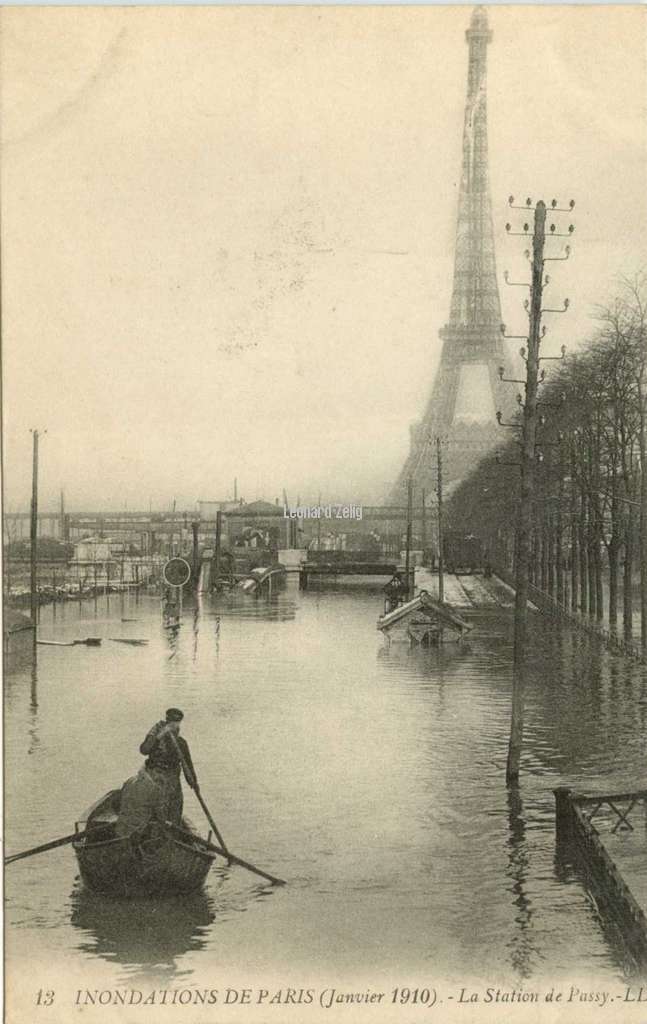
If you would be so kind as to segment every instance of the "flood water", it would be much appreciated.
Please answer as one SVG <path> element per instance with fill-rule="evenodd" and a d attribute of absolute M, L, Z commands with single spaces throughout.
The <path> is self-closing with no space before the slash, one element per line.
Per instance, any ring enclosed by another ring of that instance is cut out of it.
<path fill-rule="evenodd" d="M 39 986 L 67 971 L 75 986 L 99 988 L 141 984 L 208 985 L 243 966 L 255 977 L 393 978 L 421 984 L 432 979 L 470 977 L 510 985 L 593 974 L 603 984 L 624 977 L 624 953 L 606 933 L 578 875 L 556 863 L 552 788 L 560 784 L 614 791 L 646 785 L 647 688 L 644 668 L 606 653 L 596 642 L 536 615 L 531 622 L 533 675 L 528 688 L 522 783 L 517 797 L 509 797 L 504 783 L 511 687 L 511 611 L 471 612 L 475 627 L 467 642 L 427 650 L 386 642 L 374 627 L 383 602 L 379 584 L 356 583 L 299 593 L 293 581 L 268 600 L 237 593 L 186 606 L 180 631 L 163 630 L 157 596 L 118 596 L 42 609 L 40 637 L 60 640 L 102 636 L 102 647 L 38 647 L 38 668 L 14 671 L 5 680 L 5 805 L 7 854 L 67 834 L 86 807 L 137 770 L 142 761 L 137 748 L 150 727 L 171 704 L 179 707 L 205 799 L 231 851 L 289 882 L 275 889 L 240 868 L 215 868 L 203 893 L 184 900 L 120 902 L 91 895 L 81 887 L 71 846 L 9 866 L 6 875 L 6 945 L 9 965 L 32 965 Z M 196 824 L 204 822 L 194 796 L 185 790 L 185 810 Z M 147 638 L 147 646 L 130 647 L 110 638 Z"/>

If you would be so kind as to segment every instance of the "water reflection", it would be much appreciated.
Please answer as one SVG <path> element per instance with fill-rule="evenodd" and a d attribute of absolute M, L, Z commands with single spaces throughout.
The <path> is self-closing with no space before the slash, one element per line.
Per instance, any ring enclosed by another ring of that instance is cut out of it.
<path fill-rule="evenodd" d="M 647 964 L 638 962 L 628 950 L 617 915 L 617 907 L 608 901 L 608 895 L 595 874 L 587 868 L 586 862 L 581 856 L 577 843 L 564 832 L 557 831 L 554 860 L 554 877 L 565 887 L 581 889 L 589 913 L 604 936 L 609 956 L 625 979 L 644 979 L 647 975 Z"/>
<path fill-rule="evenodd" d="M 532 741 L 533 755 L 544 771 L 553 770 L 558 765 L 564 778 L 574 779 L 582 775 L 609 775 L 622 769 L 626 762 L 628 745 L 636 747 L 643 743 L 635 725 L 646 720 L 640 703 L 647 677 L 645 667 L 609 654 L 596 639 L 577 633 L 570 634 L 556 623 L 538 623 L 530 672 L 528 707 L 529 737 Z"/>
<path fill-rule="evenodd" d="M 190 951 L 199 951 L 205 947 L 209 929 L 216 917 L 215 905 L 211 896 L 202 891 L 189 896 L 171 897 L 164 899 L 114 899 L 91 893 L 78 880 L 70 896 L 71 924 L 79 933 L 77 947 L 81 952 L 97 956 L 127 967 L 129 976 L 140 971 L 148 978 L 151 969 L 155 968 L 155 973 L 169 979 L 178 971 L 178 958 Z"/>
<path fill-rule="evenodd" d="M 169 661 L 177 655 L 179 647 L 181 624 L 179 623 L 164 626 L 165 638 L 169 650 L 168 659 Z"/>
<path fill-rule="evenodd" d="M 28 754 L 33 754 L 39 744 L 38 725 L 38 663 L 35 655 L 31 670 L 31 678 L 28 733 L 29 737 Z"/>
<path fill-rule="evenodd" d="M 526 823 L 521 795 L 518 786 L 510 786 L 507 792 L 508 818 L 508 837 L 507 841 L 508 855 L 507 874 L 512 883 L 511 888 L 515 908 L 514 921 L 515 926 L 508 944 L 511 966 L 523 980 L 532 976 L 532 959 L 536 952 L 532 934 L 531 924 L 533 915 L 532 903 L 527 892 L 527 883 L 529 871 L 529 855 L 526 837 Z"/>
<path fill-rule="evenodd" d="M 202 608 L 202 604 L 199 596 L 198 595 L 193 612 L 192 622 L 193 642 L 193 661 L 197 661 L 198 646 L 200 627 L 200 621 Z"/>
<path fill-rule="evenodd" d="M 159 595 L 111 599 L 112 617 L 106 599 L 85 602 L 86 625 L 81 629 L 76 608 L 43 609 L 43 634 L 64 642 L 95 632 L 106 637 L 123 634 L 151 637 L 148 645 L 109 644 L 93 649 L 39 647 L 39 672 L 30 665 L 6 679 L 7 816 L 16 850 L 57 835 L 70 810 L 106 789 L 106 764 L 132 764 L 140 733 L 152 710 L 180 703 L 190 718 L 203 789 L 216 797 L 225 835 L 251 859 L 265 865 L 265 846 L 292 884 L 283 890 L 252 889 L 253 877 L 232 869 L 224 885 L 214 870 L 207 893 L 188 901 L 138 904 L 108 901 L 72 886 L 70 858 L 54 855 L 14 872 L 8 918 L 10 941 L 52 958 L 74 952 L 80 962 L 101 959 L 107 976 L 162 971 L 171 976 L 244 961 L 345 969 L 391 968 L 406 951 L 411 966 L 428 963 L 431 949 L 444 970 L 520 977 L 570 970 L 574 976 L 594 966 L 604 977 L 617 976 L 617 952 L 608 950 L 579 878 L 569 864 L 556 858 L 551 788 L 561 783 L 588 788 L 593 778 L 609 789 L 644 775 L 647 680 L 644 667 L 607 655 L 597 642 L 533 615 L 524 753 L 523 806 L 517 794 L 506 797 L 504 773 L 510 709 L 511 613 L 469 611 L 474 627 L 467 642 L 428 649 L 395 642 L 387 647 L 374 626 L 383 604 L 379 587 L 367 592 L 357 585 L 314 588 L 299 593 L 291 579 L 285 592 L 253 599 L 240 592 L 185 601 L 182 627 L 162 629 Z M 389 928 L 377 938 L 376 921 L 389 919 Z M 464 895 L 477 892 L 478 914 Z M 84 771 L 70 773 L 74 757 Z"/>
<path fill-rule="evenodd" d="M 210 603 L 220 618 L 245 619 L 251 619 L 263 621 L 290 621 L 296 619 L 296 599 L 284 591 L 276 591 L 271 594 L 263 594 L 254 598 L 239 591 L 234 590 L 214 595 Z"/>
<path fill-rule="evenodd" d="M 471 648 L 467 642 L 442 644 L 428 647 L 417 644 L 412 644 L 407 640 L 390 640 L 386 636 L 384 641 L 377 649 L 377 658 L 389 672 L 399 673 L 405 668 L 407 673 L 418 675 L 428 678 L 431 676 L 443 683 L 446 676 L 458 670 L 461 662 L 470 658 Z"/>

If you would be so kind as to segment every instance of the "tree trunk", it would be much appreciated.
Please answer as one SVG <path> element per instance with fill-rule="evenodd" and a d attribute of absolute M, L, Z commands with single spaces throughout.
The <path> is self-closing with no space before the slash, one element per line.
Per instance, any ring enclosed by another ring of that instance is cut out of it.
<path fill-rule="evenodd" d="M 584 616 L 588 613 L 588 562 L 587 558 L 586 499 L 583 489 L 580 498 L 580 518 L 579 541 L 580 583 L 580 612 Z"/>
<path fill-rule="evenodd" d="M 612 535 L 608 550 L 609 570 L 609 623 L 611 632 L 615 633 L 617 629 L 618 611 L 618 581 L 619 559 L 619 546 L 616 534 L 616 528 L 614 523 Z"/>
<path fill-rule="evenodd" d="M 555 548 L 556 572 L 556 598 L 559 605 L 563 607 L 565 603 L 564 580 L 564 562 L 563 539 L 563 530 L 561 504 L 561 494 L 560 497 L 560 505 L 556 525 Z"/>
<path fill-rule="evenodd" d="M 556 542 L 554 520 L 550 517 L 548 529 L 548 593 L 553 599 L 555 596 L 555 588 L 556 566 L 555 562 Z"/>
<path fill-rule="evenodd" d="M 592 508 L 589 503 L 589 520 L 587 534 L 588 592 L 589 602 L 588 613 L 590 618 L 596 617 L 596 598 L 597 594 L 596 590 L 595 571 L 595 526 L 592 520 Z"/>
<path fill-rule="evenodd" d="M 579 576 L 578 572 L 579 562 L 578 529 L 576 517 L 577 508 L 575 445 L 571 440 L 570 447 L 570 500 L 569 504 L 570 518 L 570 533 L 571 551 L 570 555 L 571 585 L 571 612 L 576 615 L 578 608 L 578 596 Z"/>
<path fill-rule="evenodd" d="M 634 516 L 629 505 L 630 510 L 626 522 L 625 545 L 624 575 L 623 582 L 623 632 L 625 640 L 630 641 L 633 635 L 633 599 L 632 590 L 634 530 Z"/>
<path fill-rule="evenodd" d="M 596 608 L 596 615 L 598 623 L 602 621 L 604 613 L 604 600 L 602 578 L 602 561 L 601 556 L 603 540 L 601 534 L 601 529 L 599 523 L 596 532 L 594 555 L 595 563 Z"/>
<path fill-rule="evenodd" d="M 640 594 L 641 616 L 641 644 L 643 653 L 647 655 L 647 435 L 647 429 L 645 421 L 645 403 L 647 399 L 642 390 L 645 385 L 644 378 L 644 364 L 641 376 L 640 393 L 641 412 L 639 441 L 641 465 L 640 498 L 641 502 L 640 509 Z"/>

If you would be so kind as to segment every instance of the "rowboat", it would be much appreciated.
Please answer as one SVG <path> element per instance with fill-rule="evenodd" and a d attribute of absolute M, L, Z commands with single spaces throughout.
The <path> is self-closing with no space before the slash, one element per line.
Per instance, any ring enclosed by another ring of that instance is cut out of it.
<path fill-rule="evenodd" d="M 166 895 L 189 893 L 201 888 L 216 857 L 208 841 L 199 836 L 187 820 L 183 819 L 180 826 L 169 823 L 152 825 L 143 833 L 120 836 L 114 831 L 118 815 L 120 790 L 112 790 L 91 807 L 76 824 L 80 837 L 72 843 L 79 865 L 81 877 L 85 885 L 96 892 L 117 896 L 125 896 L 133 894 Z"/>

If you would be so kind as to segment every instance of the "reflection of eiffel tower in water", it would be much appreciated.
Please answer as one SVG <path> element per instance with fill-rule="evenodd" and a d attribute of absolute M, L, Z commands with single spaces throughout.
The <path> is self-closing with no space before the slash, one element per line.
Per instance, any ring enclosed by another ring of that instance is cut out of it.
<path fill-rule="evenodd" d="M 440 332 L 443 345 L 439 369 L 423 419 L 412 426 L 410 453 L 396 485 L 394 499 L 401 499 L 409 476 L 413 478 L 415 486 L 431 488 L 435 479 L 432 467 L 434 437 L 440 436 L 450 441 L 445 450 L 443 476 L 450 485 L 464 477 L 483 455 L 502 439 L 494 417 L 497 409 L 510 410 L 510 389 L 499 381 L 498 367 L 505 363 L 506 346 L 500 332 L 501 313 L 496 274 L 491 205 L 488 175 L 486 75 L 486 50 L 492 36 L 484 7 L 476 7 L 466 37 L 469 47 L 468 80 L 463 139 L 463 161 L 458 210 L 454 275 L 449 322 Z"/>

